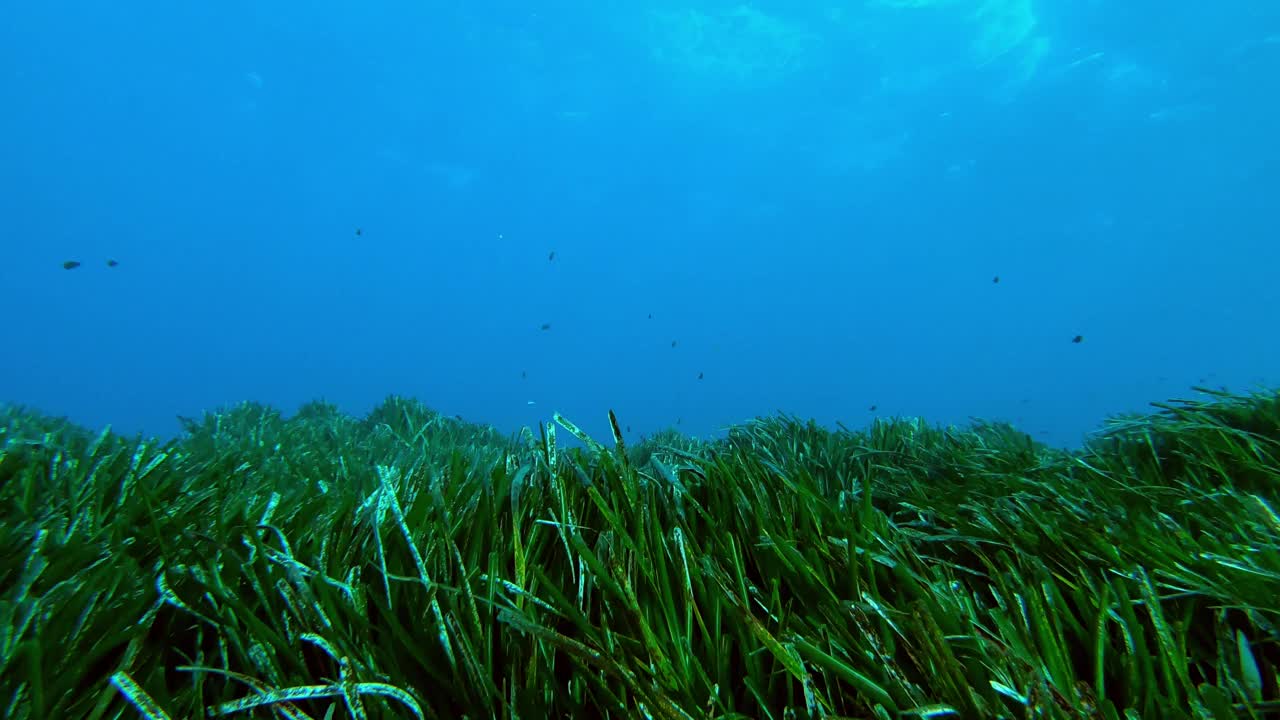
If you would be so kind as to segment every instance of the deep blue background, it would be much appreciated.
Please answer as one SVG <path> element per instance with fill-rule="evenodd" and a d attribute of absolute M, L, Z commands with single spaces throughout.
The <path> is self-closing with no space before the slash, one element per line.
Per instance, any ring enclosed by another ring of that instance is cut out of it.
<path fill-rule="evenodd" d="M 1204 3 L 989 0 L 834 2 L 515 2 L 21 2 L 0 5 L 0 398 L 122 431 L 171 434 L 182 416 L 251 398 L 289 410 L 319 397 L 361 414 L 390 393 L 417 396 L 435 408 L 512 431 L 558 410 L 599 436 L 609 407 L 639 435 L 673 424 L 696 435 L 777 410 L 857 427 L 874 415 L 920 415 L 937 422 L 1008 418 L 1047 442 L 1073 444 L 1106 416 L 1186 393 L 1197 382 L 1240 390 L 1277 382 L 1280 159 L 1280 4 L 1241 0 Z M 1035 21 L 1027 33 L 1000 23 L 1018 15 Z"/>

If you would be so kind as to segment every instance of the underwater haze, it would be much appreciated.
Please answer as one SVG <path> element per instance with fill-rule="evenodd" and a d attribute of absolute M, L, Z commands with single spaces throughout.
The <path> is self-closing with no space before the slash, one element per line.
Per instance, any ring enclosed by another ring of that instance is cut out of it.
<path fill-rule="evenodd" d="M 5 319 L 0 398 L 91 425 L 169 437 L 179 432 L 178 418 L 252 399 L 288 412 L 319 398 L 361 415 L 391 394 L 415 397 L 437 410 L 512 432 L 560 413 L 602 438 L 610 408 L 636 437 L 670 427 L 698 437 L 776 411 L 857 428 L 880 416 L 920 416 L 936 424 L 1005 419 L 1046 443 L 1073 447 L 1107 418 L 1209 386 L 1242 390 L 1280 383 L 1280 138 L 1280 3 L 1027 0 L 524 2 L 82 2 L 9 2 L 0 7 L 0 294 Z"/>

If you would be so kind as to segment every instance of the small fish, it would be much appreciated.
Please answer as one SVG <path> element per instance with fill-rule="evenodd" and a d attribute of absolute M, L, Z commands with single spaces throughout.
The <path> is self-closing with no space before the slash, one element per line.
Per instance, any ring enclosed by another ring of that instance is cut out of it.
<path fill-rule="evenodd" d="M 112 267 L 113 268 L 119 265 L 118 261 L 114 259 L 107 259 L 106 263 L 108 267 Z"/>
<path fill-rule="evenodd" d="M 1081 335 L 1077 335 L 1073 337 L 1071 342 L 1075 344 L 1080 344 L 1083 340 L 1083 336 Z"/>
<path fill-rule="evenodd" d="M 363 233 L 362 228 L 356 227 L 354 233 L 356 237 L 362 236 Z"/>
<path fill-rule="evenodd" d="M 998 284 L 1000 281 L 1000 275 L 995 275 L 992 280 L 993 284 Z"/>
<path fill-rule="evenodd" d="M 674 348 L 677 346 L 677 340 L 672 340 L 670 345 L 673 349 Z"/>
<path fill-rule="evenodd" d="M 699 372 L 698 376 L 698 380 L 703 380 L 704 378 L 704 374 L 703 372 Z"/>
<path fill-rule="evenodd" d="M 543 323 L 540 327 L 541 331 L 546 331 L 551 329 L 551 324 L 549 323 Z"/>
<path fill-rule="evenodd" d="M 70 260 L 62 263 L 62 267 L 66 270 L 72 270 L 77 268 L 81 266 L 81 263 L 78 261 Z"/>
<path fill-rule="evenodd" d="M 522 371 L 521 374 L 522 381 L 524 379 L 527 379 L 527 371 Z"/>
<path fill-rule="evenodd" d="M 549 253 L 548 257 L 548 261 L 554 261 L 556 256 L 556 250 L 555 252 L 554 250 Z"/>
<path fill-rule="evenodd" d="M 649 313 L 648 315 L 648 319 L 651 320 L 653 319 L 653 317 L 652 313 Z"/>
<path fill-rule="evenodd" d="M 527 401 L 527 405 L 532 406 L 536 405 L 536 402 L 532 400 L 528 400 L 530 401 Z"/>
<path fill-rule="evenodd" d="M 877 411 L 877 405 L 873 404 L 868 407 L 868 411 L 873 412 Z"/>

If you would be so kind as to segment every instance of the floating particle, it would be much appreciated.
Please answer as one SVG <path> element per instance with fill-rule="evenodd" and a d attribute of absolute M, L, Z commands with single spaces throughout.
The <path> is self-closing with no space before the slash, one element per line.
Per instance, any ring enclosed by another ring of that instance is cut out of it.
<path fill-rule="evenodd" d="M 77 268 L 81 266 L 81 263 L 78 261 L 70 260 L 62 263 L 62 267 L 66 270 L 72 270 Z"/>
<path fill-rule="evenodd" d="M 547 331 L 551 329 L 551 324 L 549 323 L 544 323 L 539 327 L 543 331 Z"/>
<path fill-rule="evenodd" d="M 119 265 L 118 261 L 114 259 L 107 259 L 106 263 L 108 267 L 112 267 L 113 268 Z"/>
<path fill-rule="evenodd" d="M 1083 336 L 1081 335 L 1077 335 L 1073 337 L 1071 342 L 1075 344 L 1080 344 L 1083 340 Z"/>

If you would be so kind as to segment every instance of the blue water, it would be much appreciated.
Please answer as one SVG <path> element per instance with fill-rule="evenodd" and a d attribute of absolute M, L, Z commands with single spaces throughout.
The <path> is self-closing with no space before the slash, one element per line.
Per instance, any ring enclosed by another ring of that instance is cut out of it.
<path fill-rule="evenodd" d="M 361 415 L 389 394 L 411 395 L 442 411 L 512 431 L 560 412 L 600 437 L 611 407 L 636 436 L 670 426 L 699 437 L 776 410 L 856 427 L 877 416 L 918 415 L 940 423 L 1009 419 L 1045 442 L 1072 445 L 1106 418 L 1207 385 L 1243 390 L 1280 383 L 1280 231 L 1280 3 L 1039 0 L 688 2 L 110 2 L 11 2 L 0 5 L 0 399 L 131 433 L 174 434 L 181 416 L 253 398 L 288 411 L 320 397 Z"/>

